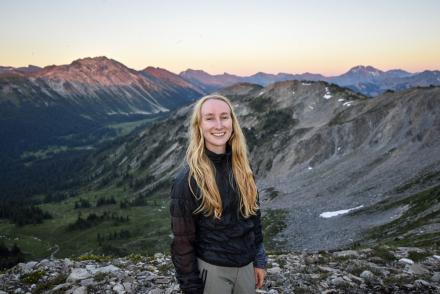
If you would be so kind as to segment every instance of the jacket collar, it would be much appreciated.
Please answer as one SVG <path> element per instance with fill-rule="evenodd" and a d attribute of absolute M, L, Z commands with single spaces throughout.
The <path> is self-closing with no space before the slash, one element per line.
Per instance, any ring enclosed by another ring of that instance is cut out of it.
<path fill-rule="evenodd" d="M 229 144 L 227 144 L 225 153 L 221 154 L 218 154 L 211 151 L 205 147 L 205 152 L 209 159 L 214 163 L 220 163 L 225 160 L 229 158 L 230 160 L 232 153 L 231 145 L 230 147 Z"/>

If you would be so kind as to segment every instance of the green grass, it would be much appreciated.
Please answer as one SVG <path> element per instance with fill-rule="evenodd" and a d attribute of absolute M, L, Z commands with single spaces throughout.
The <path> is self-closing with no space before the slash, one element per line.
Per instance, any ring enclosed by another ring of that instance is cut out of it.
<path fill-rule="evenodd" d="M 132 122 L 128 122 L 113 124 L 108 125 L 108 127 L 116 130 L 118 134 L 118 135 L 123 136 L 128 134 L 136 128 L 140 126 L 145 125 L 154 121 L 158 119 L 155 117 Z"/>
<path fill-rule="evenodd" d="M 440 237 L 438 233 L 418 235 L 406 235 L 402 237 L 406 233 L 434 222 L 438 222 L 440 218 L 440 211 L 433 211 L 427 214 L 426 211 L 438 203 L 440 196 L 440 185 L 404 198 L 395 202 L 385 201 L 374 206 L 374 209 L 384 211 L 396 207 L 409 206 L 408 210 L 403 213 L 402 216 L 389 223 L 373 228 L 366 236 L 365 240 L 376 240 L 383 244 L 402 246 L 438 247 L 440 243 Z"/>
<path fill-rule="evenodd" d="M 44 276 L 46 272 L 44 270 L 41 269 L 28 273 L 23 274 L 20 278 L 21 281 L 27 284 L 34 284 L 38 282 L 40 278 Z"/>
<path fill-rule="evenodd" d="M 288 215 L 287 210 L 283 209 L 277 210 L 270 210 L 266 211 L 266 213 L 262 218 L 262 222 L 265 248 L 269 251 L 277 251 L 284 245 L 280 243 L 273 240 L 274 237 L 283 230 L 286 226 L 286 219 Z"/>
<path fill-rule="evenodd" d="M 416 262 L 418 262 L 422 261 L 429 256 L 431 256 L 431 254 L 427 252 L 421 252 L 413 251 L 409 251 L 408 254 L 408 258 Z"/>
<path fill-rule="evenodd" d="M 387 262 L 391 262 L 396 260 L 396 258 L 393 253 L 389 250 L 389 248 L 383 246 L 379 246 L 374 248 L 373 249 L 374 255 L 381 258 L 382 259 Z"/>
<path fill-rule="evenodd" d="M 49 157 L 49 154 L 54 154 L 62 152 L 70 151 L 69 147 L 65 146 L 48 146 L 47 148 L 38 150 L 36 151 L 26 151 L 19 157 L 22 159 L 27 159 L 31 157 L 37 159 L 44 159 Z"/>
<path fill-rule="evenodd" d="M 124 209 L 119 208 L 119 201 L 127 197 L 122 188 L 111 187 L 97 191 L 84 192 L 73 198 L 67 199 L 58 203 L 51 203 L 40 205 L 42 209 L 51 213 L 54 218 L 39 224 L 18 227 L 4 221 L 0 223 L 0 230 L 6 245 L 11 247 L 15 242 L 25 254 L 27 260 L 49 257 L 55 244 L 59 245 L 59 251 L 55 256 L 59 258 L 76 256 L 85 254 L 94 255 L 117 253 L 124 255 L 132 253 L 138 253 L 149 255 L 159 252 L 168 252 L 169 244 L 171 240 L 169 236 L 170 231 L 169 205 L 167 195 L 158 193 L 147 198 L 149 205 Z M 93 227 L 83 230 L 76 230 L 70 231 L 66 229 L 68 225 L 75 222 L 80 211 L 83 218 L 87 217 L 92 212 L 99 215 L 106 211 L 114 212 L 121 216 L 129 216 L 130 222 L 116 225 L 110 220 L 104 221 Z M 121 230 L 127 230 L 131 233 L 128 239 L 106 241 L 102 243 L 108 245 L 105 251 L 99 244 L 97 238 L 98 233 L 102 236 Z M 114 196 L 118 204 L 93 207 L 99 197 Z M 74 204 L 80 197 L 89 200 L 92 204 L 92 208 L 74 209 Z"/>

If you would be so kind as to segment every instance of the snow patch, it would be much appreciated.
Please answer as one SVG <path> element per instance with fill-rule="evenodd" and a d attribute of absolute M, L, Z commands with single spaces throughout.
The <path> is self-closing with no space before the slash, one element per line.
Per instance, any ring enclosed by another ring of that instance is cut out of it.
<path fill-rule="evenodd" d="M 339 101 L 337 102 L 342 102 L 346 100 L 341 98 L 337 100 Z"/>
<path fill-rule="evenodd" d="M 344 102 L 343 105 L 343 106 L 347 106 L 347 107 L 351 106 L 352 102 L 353 101 L 346 101 L 348 102 Z"/>
<path fill-rule="evenodd" d="M 323 97 L 324 99 L 328 99 L 332 98 L 332 96 L 328 88 L 329 87 L 325 87 L 325 93 Z"/>
<path fill-rule="evenodd" d="M 264 92 L 265 91 L 261 91 L 258 95 L 259 96 L 261 96 Z"/>
<path fill-rule="evenodd" d="M 306 86 L 310 86 L 312 84 L 310 83 L 302 82 L 302 85 Z"/>
<path fill-rule="evenodd" d="M 353 208 L 343 210 L 328 212 L 324 212 L 320 214 L 320 217 L 325 218 L 330 218 L 335 216 L 349 213 L 351 211 L 359 209 L 363 207 L 363 205 L 358 206 Z"/>
<path fill-rule="evenodd" d="M 308 170 L 312 170 L 313 168 L 314 167 L 308 166 Z"/>
<path fill-rule="evenodd" d="M 312 110 L 314 109 L 314 107 L 309 105 L 308 107 Z"/>

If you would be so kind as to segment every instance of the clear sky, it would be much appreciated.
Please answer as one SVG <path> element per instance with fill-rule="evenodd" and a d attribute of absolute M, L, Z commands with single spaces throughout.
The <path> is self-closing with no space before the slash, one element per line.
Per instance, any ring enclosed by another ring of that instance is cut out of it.
<path fill-rule="evenodd" d="M 261 71 L 269 73 L 285 72 L 290 73 L 312 72 L 327 75 L 341 74 L 356 65 L 371 65 L 384 70 L 400 68 L 413 72 L 429 69 L 440 69 L 440 0 L 333 0 L 239 1 L 144 0 L 0 0 L 0 65 L 23 66 L 30 64 L 41 66 L 67 64 L 78 58 L 100 56 L 104 55 L 137 70 L 150 66 L 162 67 L 177 73 L 188 68 L 204 70 L 212 74 L 227 73 L 249 75 Z"/>

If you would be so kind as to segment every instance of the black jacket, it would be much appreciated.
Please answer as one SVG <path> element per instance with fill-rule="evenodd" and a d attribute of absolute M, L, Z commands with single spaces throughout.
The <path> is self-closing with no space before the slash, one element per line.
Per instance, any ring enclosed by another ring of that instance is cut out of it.
<path fill-rule="evenodd" d="M 180 284 L 181 289 L 186 293 L 202 293 L 203 285 L 199 275 L 197 264 L 197 257 L 211 264 L 222 266 L 240 267 L 249 264 L 255 260 L 257 248 L 261 248 L 263 239 L 261 224 L 261 215 L 259 209 L 256 216 L 245 219 L 239 211 L 239 198 L 231 167 L 231 151 L 228 147 L 226 154 L 216 154 L 204 148 L 206 153 L 215 166 L 216 182 L 222 199 L 222 216 L 219 221 L 213 217 L 206 217 L 201 214 L 194 215 L 193 211 L 200 205 L 192 194 L 188 185 L 188 176 L 189 170 L 187 166 L 180 170 L 172 185 L 170 210 L 171 214 L 171 224 L 174 237 L 171 246 L 172 259 L 176 269 L 176 276 Z M 193 190 L 199 193 L 195 182 L 193 178 L 191 183 Z"/>

